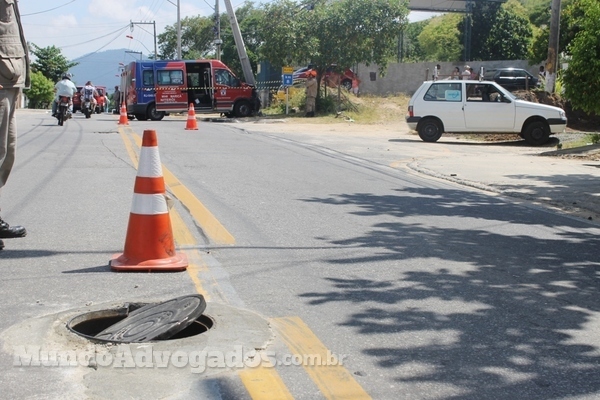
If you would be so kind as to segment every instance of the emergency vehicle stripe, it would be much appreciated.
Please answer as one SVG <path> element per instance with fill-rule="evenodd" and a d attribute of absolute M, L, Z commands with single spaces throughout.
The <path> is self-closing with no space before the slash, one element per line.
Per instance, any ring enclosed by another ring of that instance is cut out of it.
<path fill-rule="evenodd" d="M 168 208 L 164 194 L 142 194 L 134 193 L 132 202 L 131 211 L 132 214 L 147 215 L 153 215 L 164 214 L 168 213 Z"/>
<path fill-rule="evenodd" d="M 162 168 L 158 148 L 156 144 L 154 146 L 148 147 L 144 144 L 143 144 L 140 151 L 140 159 L 149 161 L 138 166 L 137 177 L 162 177 Z"/>

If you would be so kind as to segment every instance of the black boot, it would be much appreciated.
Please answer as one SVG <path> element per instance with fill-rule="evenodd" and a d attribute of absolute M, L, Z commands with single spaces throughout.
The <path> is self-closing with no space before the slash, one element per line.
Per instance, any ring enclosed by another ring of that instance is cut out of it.
<path fill-rule="evenodd" d="M 4 239 L 5 238 L 14 238 L 25 237 L 27 233 L 25 228 L 22 226 L 16 226 L 10 227 L 9 224 L 4 221 L 0 217 L 0 238 Z"/>
<path fill-rule="evenodd" d="M 4 243 L 1 239 L 0 241 L 0 249 L 1 251 L 4 247 Z"/>

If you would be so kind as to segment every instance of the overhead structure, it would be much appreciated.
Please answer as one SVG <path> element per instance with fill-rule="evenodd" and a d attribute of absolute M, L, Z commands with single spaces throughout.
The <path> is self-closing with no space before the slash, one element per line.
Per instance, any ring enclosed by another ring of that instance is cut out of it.
<path fill-rule="evenodd" d="M 508 0 L 409 0 L 408 8 L 412 11 L 419 11 L 445 13 L 445 12 L 460 13 L 465 14 L 464 51 L 464 61 L 470 61 L 471 56 L 470 52 L 471 44 L 471 17 L 474 4 L 486 2 L 503 3 Z"/>
<path fill-rule="evenodd" d="M 408 8 L 412 11 L 441 12 L 446 12 L 467 13 L 469 9 L 469 5 L 466 3 L 491 2 L 496 2 L 503 3 L 508 0 L 409 0 Z"/>

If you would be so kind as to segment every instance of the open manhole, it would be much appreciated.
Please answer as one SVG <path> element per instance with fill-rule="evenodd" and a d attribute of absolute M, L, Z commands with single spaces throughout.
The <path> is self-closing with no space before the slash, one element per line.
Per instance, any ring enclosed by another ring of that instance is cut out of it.
<path fill-rule="evenodd" d="M 206 303 L 202 295 L 191 295 L 173 299 L 160 303 L 127 303 L 118 308 L 94 311 L 79 315 L 71 319 L 67 324 L 68 329 L 74 333 L 93 341 L 107 343 L 138 343 L 154 341 L 181 339 L 201 334 L 211 329 L 214 323 L 210 317 L 202 314 L 206 307 Z"/>

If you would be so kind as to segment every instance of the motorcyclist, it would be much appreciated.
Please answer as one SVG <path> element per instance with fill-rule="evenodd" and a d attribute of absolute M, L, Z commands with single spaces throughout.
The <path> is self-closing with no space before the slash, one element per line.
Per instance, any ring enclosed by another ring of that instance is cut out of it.
<path fill-rule="evenodd" d="M 55 84 L 54 91 L 55 89 L 55 98 L 52 104 L 52 116 L 55 117 L 57 116 L 58 101 L 61 96 L 65 96 L 69 97 L 69 112 L 72 113 L 72 99 L 74 94 L 77 90 L 76 86 L 70 79 L 70 74 L 64 73 L 61 80 Z"/>
<path fill-rule="evenodd" d="M 91 109 L 93 113 L 96 110 L 97 106 L 97 102 L 96 97 L 100 97 L 95 87 L 92 83 L 91 81 L 87 81 L 85 85 L 81 90 L 82 98 L 82 102 L 85 101 L 90 101 L 92 105 Z"/>

